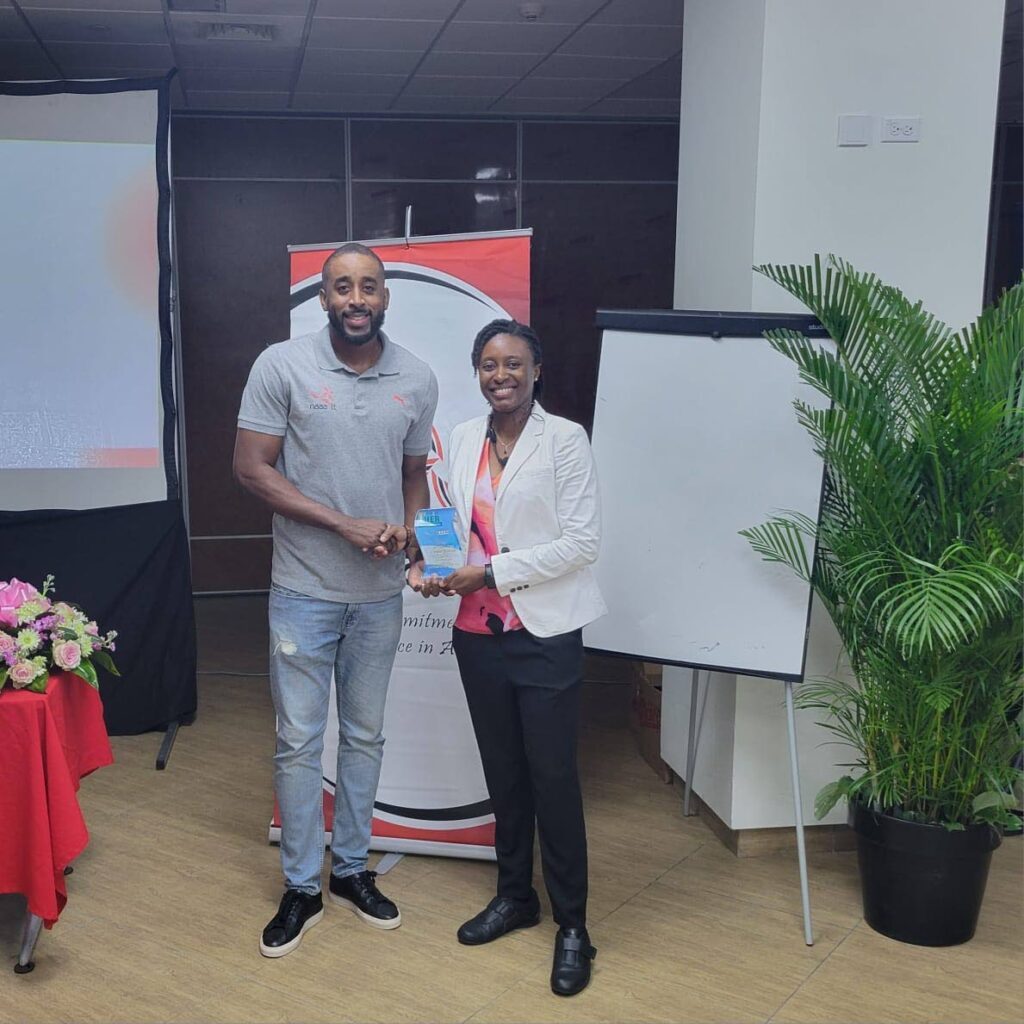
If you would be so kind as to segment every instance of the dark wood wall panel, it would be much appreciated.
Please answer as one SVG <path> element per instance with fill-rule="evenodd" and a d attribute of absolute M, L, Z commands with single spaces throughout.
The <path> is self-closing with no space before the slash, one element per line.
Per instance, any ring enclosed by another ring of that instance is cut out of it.
<path fill-rule="evenodd" d="M 676 186 L 664 185 L 531 184 L 528 180 L 524 183 L 523 222 L 534 227 L 531 267 L 533 287 L 532 318 L 544 346 L 545 408 L 583 423 L 589 429 L 592 424 L 598 365 L 599 333 L 594 325 L 596 308 L 672 308 L 676 204 Z M 644 366 L 642 353 L 638 353 L 638 372 L 658 371 Z"/>
<path fill-rule="evenodd" d="M 193 590 L 198 593 L 266 589 L 269 585 L 272 551 L 272 540 L 268 537 L 201 540 L 192 540 L 191 553 Z"/>
<path fill-rule="evenodd" d="M 270 541 L 258 536 L 270 532 L 270 514 L 232 482 L 230 466 L 239 399 L 251 364 L 263 346 L 289 336 L 287 244 L 402 236 L 405 205 L 414 205 L 414 234 L 440 234 L 533 227 L 533 321 L 545 344 L 546 406 L 589 426 L 592 419 L 598 343 L 593 314 L 598 307 L 661 308 L 671 307 L 675 228 L 675 185 L 679 130 L 672 124 L 500 122 L 482 120 L 184 117 L 173 120 L 172 131 L 191 532 L 193 540 L 193 574 L 196 591 L 264 589 L 269 583 Z M 351 181 L 346 180 L 346 127 L 350 132 Z"/>
<path fill-rule="evenodd" d="M 413 234 L 425 235 L 506 230 L 516 227 L 517 209 L 516 185 L 509 184 L 499 185 L 452 182 L 354 182 L 352 186 L 354 237 L 367 239 L 403 237 L 406 205 L 413 206 Z"/>
<path fill-rule="evenodd" d="M 331 241 L 347 237 L 344 188 L 340 182 L 211 181 L 181 181 L 175 186 L 184 371 L 184 395 L 191 530 L 196 535 L 230 535 L 269 532 L 269 514 L 233 482 L 230 469 L 239 398 L 252 363 L 265 345 L 289 336 L 289 276 L 287 244 L 309 241 Z"/>

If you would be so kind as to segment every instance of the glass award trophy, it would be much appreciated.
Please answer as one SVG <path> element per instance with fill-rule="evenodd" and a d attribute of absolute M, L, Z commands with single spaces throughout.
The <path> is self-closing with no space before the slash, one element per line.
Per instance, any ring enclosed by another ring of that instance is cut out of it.
<path fill-rule="evenodd" d="M 455 524 L 456 510 L 450 507 L 421 509 L 415 514 L 414 527 L 417 541 L 423 554 L 424 562 L 423 575 L 445 577 L 465 564 L 465 556 L 461 546 Z"/>

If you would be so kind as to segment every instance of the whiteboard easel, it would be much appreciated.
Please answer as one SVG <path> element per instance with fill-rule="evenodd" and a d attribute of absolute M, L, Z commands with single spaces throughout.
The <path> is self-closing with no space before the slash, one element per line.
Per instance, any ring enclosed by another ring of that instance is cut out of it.
<path fill-rule="evenodd" d="M 823 466 L 791 405 L 795 399 L 824 408 L 824 398 L 800 381 L 796 366 L 770 348 L 762 332 L 786 327 L 830 345 L 820 324 L 807 315 L 686 311 L 640 312 L 601 310 L 596 320 L 603 333 L 592 442 L 602 490 L 604 521 L 602 548 L 596 571 L 610 614 L 587 627 L 583 637 L 589 650 L 693 668 L 684 806 L 688 815 L 703 712 L 698 712 L 701 670 L 771 678 L 784 682 L 805 941 L 813 944 L 792 687 L 803 679 L 812 590 L 786 567 L 764 562 L 738 531 L 762 523 L 778 510 L 797 510 L 817 522 L 823 485 Z"/>

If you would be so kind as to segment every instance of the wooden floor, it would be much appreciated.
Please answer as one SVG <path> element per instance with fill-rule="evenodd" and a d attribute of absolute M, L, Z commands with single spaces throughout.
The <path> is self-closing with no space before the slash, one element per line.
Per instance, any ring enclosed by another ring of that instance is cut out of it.
<path fill-rule="evenodd" d="M 70 901 L 58 926 L 41 937 L 34 974 L 14 976 L 21 897 L 0 896 L 0 1021 L 166 1021 L 783 1022 L 1018 1022 L 1024 1019 L 1021 841 L 1008 839 L 996 854 L 977 937 L 961 948 L 931 949 L 898 944 L 871 931 L 861 920 L 855 864 L 852 854 L 814 854 L 810 866 L 816 945 L 803 944 L 796 863 L 790 854 L 736 860 L 698 819 L 682 819 L 679 787 L 663 785 L 637 755 L 626 727 L 627 686 L 588 683 L 581 757 L 591 849 L 590 933 L 599 950 L 592 986 L 575 999 L 559 999 L 547 989 L 553 926 L 546 912 L 542 925 L 478 949 L 458 946 L 454 930 L 493 894 L 494 865 L 409 855 L 380 884 L 402 906 L 403 926 L 394 932 L 376 932 L 334 905 L 294 954 L 274 962 L 257 954 L 257 935 L 275 910 L 281 887 L 277 850 L 265 841 L 270 806 L 273 718 L 264 677 L 209 673 L 265 671 L 264 608 L 255 598 L 198 601 L 202 666 L 200 715 L 195 725 L 180 733 L 168 771 L 153 771 L 158 735 L 114 739 L 116 764 L 84 780 L 80 795 L 93 839 L 69 880 Z"/>

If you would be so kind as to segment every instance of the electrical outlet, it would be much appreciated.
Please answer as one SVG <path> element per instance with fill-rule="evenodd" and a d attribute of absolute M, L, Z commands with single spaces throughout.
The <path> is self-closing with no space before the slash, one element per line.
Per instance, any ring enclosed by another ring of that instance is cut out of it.
<path fill-rule="evenodd" d="M 921 135 L 921 117 L 883 117 L 882 121 L 881 136 L 881 142 L 919 142 Z"/>

